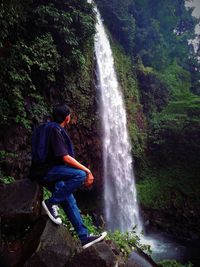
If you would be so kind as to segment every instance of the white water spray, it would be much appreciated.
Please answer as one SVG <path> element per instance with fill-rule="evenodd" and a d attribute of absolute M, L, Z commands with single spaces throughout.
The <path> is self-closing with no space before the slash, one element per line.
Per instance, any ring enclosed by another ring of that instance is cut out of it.
<path fill-rule="evenodd" d="M 133 169 L 132 165 L 131 148 L 129 141 L 127 126 L 126 113 L 123 101 L 123 98 L 114 68 L 114 62 L 111 49 L 99 12 L 97 10 L 97 23 L 96 27 L 97 31 L 95 38 L 95 48 L 97 63 L 98 89 L 100 93 L 100 110 L 102 123 L 103 137 L 103 151 L 104 173 L 104 203 L 107 228 L 113 230 L 118 229 L 122 231 L 130 231 L 135 224 L 139 232 L 142 228 L 140 223 L 136 193 Z"/>

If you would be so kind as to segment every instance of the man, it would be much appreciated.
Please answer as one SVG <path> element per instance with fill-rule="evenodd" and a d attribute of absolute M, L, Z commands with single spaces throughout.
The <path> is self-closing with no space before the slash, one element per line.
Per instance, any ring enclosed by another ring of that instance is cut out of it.
<path fill-rule="evenodd" d="M 74 158 L 73 145 L 65 129 L 65 127 L 70 123 L 70 108 L 65 104 L 60 104 L 55 106 L 53 112 L 53 118 L 54 122 L 49 129 L 48 148 L 48 154 L 47 159 L 44 165 L 47 166 L 46 172 L 41 179 L 42 184 L 48 188 L 52 192 L 52 196 L 48 199 L 42 202 L 43 207 L 49 217 L 54 223 L 59 224 L 63 223 L 58 215 L 57 210 L 58 203 L 62 207 L 75 229 L 82 244 L 83 248 L 87 248 L 93 244 L 100 241 L 108 234 L 104 231 L 101 235 L 95 236 L 89 235 L 88 230 L 84 224 L 82 219 L 74 197 L 73 192 L 83 184 L 86 186 L 92 185 L 94 178 L 90 170 L 79 162 Z M 33 162 L 32 169 L 36 172 L 42 168 Z"/>

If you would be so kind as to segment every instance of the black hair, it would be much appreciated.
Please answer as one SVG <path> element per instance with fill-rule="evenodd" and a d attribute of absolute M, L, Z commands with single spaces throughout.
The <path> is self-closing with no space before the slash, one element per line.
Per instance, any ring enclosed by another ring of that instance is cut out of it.
<path fill-rule="evenodd" d="M 66 105 L 68 104 L 63 103 L 62 104 L 58 104 L 53 107 L 53 120 L 58 123 L 62 123 L 65 119 L 67 115 L 68 116 L 70 113 L 70 108 Z"/>

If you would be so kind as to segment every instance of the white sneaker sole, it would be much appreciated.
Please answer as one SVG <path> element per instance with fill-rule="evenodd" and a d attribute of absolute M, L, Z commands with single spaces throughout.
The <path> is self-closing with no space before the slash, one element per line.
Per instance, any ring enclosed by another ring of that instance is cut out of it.
<path fill-rule="evenodd" d="M 106 231 L 102 233 L 100 237 L 96 239 L 91 242 L 88 243 L 81 247 L 84 249 L 85 249 L 96 243 L 101 241 L 102 240 L 107 236 L 107 232 Z"/>
<path fill-rule="evenodd" d="M 42 205 L 45 211 L 48 216 L 55 224 L 60 225 L 62 224 L 62 220 L 59 218 L 55 219 L 51 214 L 49 211 L 47 206 L 46 205 L 44 199 L 42 202 Z"/>

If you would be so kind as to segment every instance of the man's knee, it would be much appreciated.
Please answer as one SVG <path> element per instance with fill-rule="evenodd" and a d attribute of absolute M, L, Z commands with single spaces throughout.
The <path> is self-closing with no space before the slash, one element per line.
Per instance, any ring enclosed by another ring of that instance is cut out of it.
<path fill-rule="evenodd" d="M 55 189 L 56 191 L 65 190 L 67 188 L 65 182 L 63 181 L 59 181 L 55 183 Z"/>
<path fill-rule="evenodd" d="M 78 170 L 76 174 L 76 176 L 80 181 L 84 181 L 85 180 L 87 175 L 85 171 L 79 170 Z"/>

